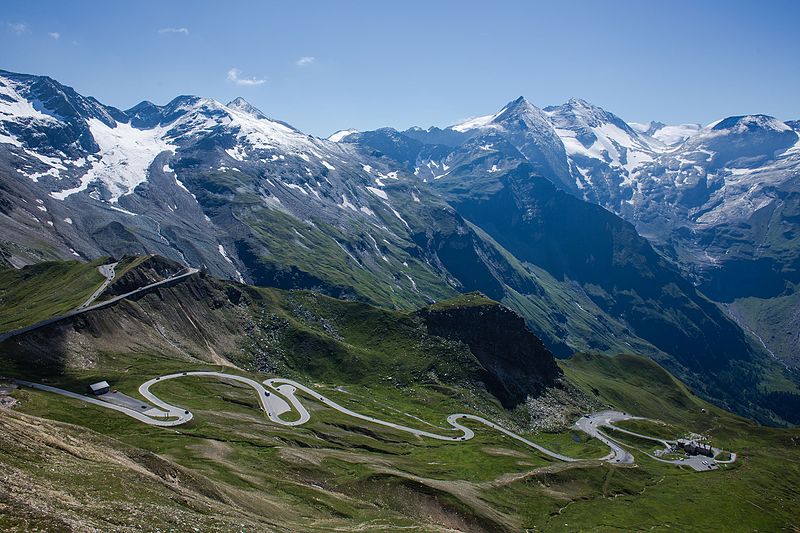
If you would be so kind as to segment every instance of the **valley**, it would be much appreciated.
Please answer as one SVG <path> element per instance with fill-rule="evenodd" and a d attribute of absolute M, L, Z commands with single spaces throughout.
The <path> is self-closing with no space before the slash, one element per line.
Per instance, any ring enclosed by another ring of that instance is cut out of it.
<path fill-rule="evenodd" d="M 636 356 L 574 356 L 553 367 L 542 352 L 538 369 L 526 363 L 529 394 L 516 397 L 512 381 L 503 377 L 503 359 L 535 361 L 530 341 L 521 343 L 514 337 L 530 338 L 521 319 L 481 296 L 472 294 L 435 304 L 422 314 L 388 311 L 305 292 L 258 289 L 197 274 L 131 294 L 130 285 L 105 290 L 125 292 L 123 298 L 8 339 L 0 345 L 1 374 L 32 384 L 10 392 L 18 404 L 2 416 L 3 460 L 15 477 L 4 479 L 1 501 L 13 504 L 0 514 L 4 527 L 95 527 L 120 529 L 181 528 L 199 520 L 210 530 L 227 531 L 236 523 L 252 529 L 328 531 L 357 522 L 379 529 L 414 527 L 424 530 L 513 531 L 523 527 L 565 531 L 601 516 L 627 528 L 662 519 L 676 526 L 704 524 L 703 504 L 682 503 L 678 515 L 672 502 L 696 485 L 731 515 L 725 526 L 734 531 L 790 523 L 793 511 L 780 502 L 791 497 L 793 473 L 768 493 L 756 488 L 796 456 L 796 430 L 763 428 L 706 403 L 652 361 Z M 608 446 L 573 427 L 583 413 L 612 408 L 644 418 L 630 431 L 673 439 L 699 434 L 720 448 L 737 452 L 736 460 L 708 473 L 658 461 L 647 449 L 604 427 L 621 463 L 607 464 Z M 116 391 L 175 414 L 166 427 L 148 426 L 103 406 L 39 389 L 46 387 L 79 392 L 99 380 L 107 380 Z M 114 280 L 154 281 L 161 259 L 122 258 L 121 265 L 134 265 Z M 451 415 L 465 410 L 511 432 L 503 433 L 467 418 L 448 436 Z M 770 511 L 769 515 L 732 509 L 725 499 L 732 492 Z M 91 477 L 111 474 L 129 488 L 91 489 Z M 35 456 L 46 456 L 56 471 L 47 473 L 37 470 Z M 625 513 L 624 501 L 649 508 L 648 515 Z M 36 500 L 25 487 L 37 487 L 47 506 L 21 505 Z M 107 510 L 123 508 L 130 523 L 117 522 Z M 254 395 L 253 385 L 229 378 L 251 374 L 260 387 Z M 80 518 L 67 510 L 80 501 L 87 506 Z M 250 335 L 236 335 L 238 327 L 252 328 Z M 505 324 L 493 333 L 492 320 Z M 265 390 L 276 403 L 265 403 Z M 32 455 L 34 441 L 43 445 Z"/>
<path fill-rule="evenodd" d="M 791 531 L 800 528 L 800 364 L 799 122 L 761 114 L 731 115 L 704 125 L 631 122 L 580 98 L 541 108 L 520 96 L 495 111 L 441 127 L 377 127 L 391 110 L 374 106 L 370 129 L 341 129 L 327 138 L 306 133 L 228 91 L 279 90 L 280 83 L 229 68 L 224 100 L 171 91 L 161 104 L 141 99 L 170 89 L 154 81 L 122 110 L 48 76 L 0 71 L 0 531 L 303 531 L 515 532 L 520 531 Z M 158 38 L 194 39 L 188 27 L 168 27 Z M 316 58 L 304 55 L 289 67 L 308 73 Z M 319 83 L 320 90 L 335 95 L 338 86 Z"/>

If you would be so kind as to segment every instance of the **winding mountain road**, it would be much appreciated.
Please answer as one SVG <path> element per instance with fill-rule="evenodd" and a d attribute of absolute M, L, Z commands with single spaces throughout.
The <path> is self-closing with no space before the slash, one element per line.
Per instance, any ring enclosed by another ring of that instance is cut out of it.
<path fill-rule="evenodd" d="M 97 268 L 99 272 L 107 278 L 84 303 L 80 305 L 77 309 L 82 309 L 91 305 L 104 291 L 113 280 L 116 274 L 115 269 L 118 263 L 119 262 L 109 263 L 110 264 L 101 265 Z"/>
<path fill-rule="evenodd" d="M 201 377 L 235 381 L 251 387 L 258 396 L 260 407 L 271 421 L 282 426 L 298 426 L 310 421 L 310 414 L 297 395 L 301 393 L 339 412 L 354 418 L 414 435 L 443 441 L 460 442 L 472 439 L 475 435 L 474 431 L 462 424 L 462 420 L 474 421 L 504 434 L 554 459 L 567 462 L 586 460 L 570 457 L 550 450 L 491 421 L 479 416 L 463 413 L 450 414 L 446 422 L 451 426 L 453 433 L 435 433 L 380 419 L 354 411 L 337 403 L 309 387 L 291 379 L 279 378 L 266 379 L 263 383 L 244 376 L 213 371 L 187 371 L 160 376 L 144 382 L 137 390 L 152 406 L 143 405 L 144 412 L 103 400 L 103 396 L 93 397 L 42 384 L 21 380 L 12 380 L 19 385 L 58 394 L 120 412 L 152 426 L 168 427 L 182 425 L 192 420 L 193 416 L 189 410 L 165 402 L 152 392 L 151 388 L 160 382 L 187 377 Z M 574 427 L 605 443 L 610 449 L 610 453 L 599 460 L 617 464 L 634 464 L 634 458 L 622 445 L 599 429 L 604 426 L 619 430 L 613 426 L 613 422 L 640 418 L 616 411 L 603 411 L 579 418 Z M 297 418 L 287 421 L 281 416 L 291 412 L 297 413 Z M 641 435 L 636 435 L 666 444 L 669 441 Z M 735 454 L 730 460 L 718 462 L 734 462 Z"/>

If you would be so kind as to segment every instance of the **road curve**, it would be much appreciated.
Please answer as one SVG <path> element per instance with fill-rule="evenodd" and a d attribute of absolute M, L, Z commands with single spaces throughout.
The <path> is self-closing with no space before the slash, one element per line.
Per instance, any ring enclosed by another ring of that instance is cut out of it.
<path fill-rule="evenodd" d="M 474 431 L 458 422 L 462 419 L 473 420 L 507 435 L 539 451 L 544 454 L 556 459 L 569 462 L 579 460 L 552 451 L 502 427 L 484 418 L 475 415 L 459 413 L 449 415 L 447 421 L 454 430 L 460 431 L 460 434 L 452 435 L 443 435 L 402 425 L 368 416 L 351 410 L 322 395 L 310 388 L 295 381 L 282 378 L 275 378 L 264 381 L 270 385 L 285 393 L 283 387 L 290 385 L 292 389 L 288 398 L 296 401 L 295 391 L 300 390 L 326 405 L 349 416 L 409 433 L 418 436 L 447 441 L 465 441 L 474 438 Z"/>
<path fill-rule="evenodd" d="M 153 426 L 166 427 L 175 426 L 184 424 L 193 418 L 192 412 L 187 412 L 181 411 L 181 416 L 177 418 L 170 418 L 174 415 L 167 411 L 153 412 L 158 410 L 149 410 L 150 415 L 122 406 L 114 404 L 92 397 L 50 386 L 18 379 L 11 380 L 19 385 L 35 389 L 54 393 L 120 412 L 140 421 Z"/>
<path fill-rule="evenodd" d="M 448 416 L 447 421 L 454 433 L 441 434 L 414 428 L 372 417 L 352 410 L 337 403 L 309 387 L 291 379 L 281 378 L 270 378 L 261 383 L 248 377 L 213 371 L 186 371 L 157 377 L 144 382 L 137 391 L 155 408 L 142 412 L 104 401 L 99 397 L 86 396 L 54 387 L 21 380 L 13 380 L 18 384 L 76 399 L 123 413 L 149 425 L 165 427 L 185 424 L 194 417 L 188 409 L 167 403 L 153 393 L 150 388 L 161 382 L 184 377 L 207 377 L 239 382 L 251 387 L 258 396 L 260 407 L 274 423 L 290 427 L 302 425 L 310 420 L 310 414 L 297 395 L 300 392 L 339 412 L 354 418 L 422 437 L 451 442 L 460 442 L 472 439 L 475 435 L 474 431 L 459 421 L 466 420 L 477 422 L 502 433 L 554 459 L 567 462 L 586 460 L 574 458 L 552 451 L 493 422 L 477 415 L 457 413 Z M 600 427 L 608 427 L 668 445 L 669 441 L 632 433 L 613 426 L 613 422 L 640 418 L 616 411 L 603 411 L 582 417 L 576 422 L 575 427 L 602 442 L 610 448 L 610 453 L 599 460 L 617 464 L 634 464 L 634 457 L 615 440 L 600 430 Z M 285 420 L 280 416 L 293 411 L 299 416 L 293 420 Z M 718 462 L 733 462 L 737 457 L 733 453 L 731 460 Z"/>
<path fill-rule="evenodd" d="M 118 262 L 111 263 L 98 266 L 98 270 L 106 279 L 93 293 L 84 303 L 80 305 L 77 309 L 82 309 L 87 307 L 93 303 L 104 291 L 113 280 L 116 274 L 115 269 L 118 263 Z"/>
<path fill-rule="evenodd" d="M 537 450 L 547 456 L 562 461 L 571 462 L 581 460 L 554 452 L 501 426 L 482 417 L 463 413 L 450 414 L 447 420 L 455 434 L 440 434 L 414 428 L 379 419 L 348 409 L 310 388 L 293 380 L 282 378 L 267 379 L 262 383 L 243 376 L 212 371 L 187 371 L 160 376 L 144 382 L 138 389 L 140 394 L 155 407 L 144 412 L 140 412 L 129 408 L 104 401 L 99 397 L 88 396 L 45 385 L 22 380 L 13 380 L 18 384 L 61 395 L 117 411 L 150 425 L 163 427 L 183 425 L 194 417 L 188 409 L 169 404 L 154 394 L 150 389 L 157 383 L 183 377 L 209 377 L 240 382 L 253 388 L 258 396 L 260 405 L 271 421 L 282 426 L 298 426 L 310 421 L 310 414 L 297 396 L 298 390 L 331 408 L 351 417 L 423 437 L 452 442 L 460 442 L 472 439 L 475 434 L 473 430 L 463 425 L 460 420 L 470 420 L 481 423 Z M 281 415 L 294 410 L 299 416 L 294 420 L 284 420 Z M 612 454 L 600 460 L 607 460 Z"/>
<path fill-rule="evenodd" d="M 613 451 L 605 460 L 613 463 L 630 464 L 634 464 L 634 457 L 614 440 L 600 430 L 599 427 L 609 424 L 613 421 L 632 419 L 638 418 L 616 411 L 604 411 L 581 417 L 575 424 L 575 427 L 606 444 Z"/>
<path fill-rule="evenodd" d="M 599 429 L 603 427 L 625 434 L 657 443 L 664 447 L 664 453 L 671 453 L 677 441 L 664 439 L 638 433 L 618 427 L 614 423 L 619 421 L 636 419 L 641 420 L 648 420 L 644 418 L 632 416 L 615 411 L 603 411 L 582 417 L 576 423 L 576 427 L 599 439 L 613 449 L 618 452 L 614 462 L 633 462 L 633 456 L 621 447 L 617 440 Z M 731 457 L 727 460 L 716 460 L 717 456 L 722 453 L 722 449 L 712 448 L 713 457 L 708 457 L 701 455 L 692 455 L 679 459 L 665 459 L 645 451 L 641 452 L 654 460 L 680 466 L 688 466 L 699 471 L 715 469 L 718 464 L 727 464 L 735 462 L 737 454 L 730 452 Z"/>

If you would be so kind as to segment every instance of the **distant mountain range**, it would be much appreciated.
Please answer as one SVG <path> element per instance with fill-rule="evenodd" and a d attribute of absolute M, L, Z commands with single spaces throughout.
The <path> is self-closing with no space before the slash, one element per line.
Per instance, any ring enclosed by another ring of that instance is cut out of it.
<path fill-rule="evenodd" d="M 772 398 L 772 390 L 794 391 L 796 376 L 775 361 L 793 363 L 790 341 L 780 344 L 762 333 L 782 328 L 797 313 L 797 169 L 800 150 L 796 125 L 760 115 L 728 118 L 706 127 L 628 124 L 612 114 L 580 100 L 541 110 L 520 97 L 496 113 L 446 128 L 336 132 L 330 139 L 317 139 L 269 117 L 240 98 L 226 104 L 194 96 L 179 96 L 162 107 L 146 101 L 122 112 L 48 78 L 0 71 L 0 261 L 17 266 L 49 259 L 156 253 L 230 279 L 285 288 L 307 288 L 388 307 L 411 308 L 476 289 L 518 311 L 537 335 L 558 354 L 586 351 L 609 353 L 634 352 L 650 356 L 684 379 L 699 393 L 729 408 L 763 420 L 790 420 Z M 697 289 L 728 305 L 728 313 Z"/>
<path fill-rule="evenodd" d="M 800 342 L 800 301 L 796 297 L 800 273 L 800 243 L 797 232 L 800 144 L 797 121 L 782 122 L 766 115 L 732 116 L 703 127 L 694 123 L 669 127 L 661 123 L 629 124 L 613 114 L 576 98 L 563 105 L 539 109 L 520 97 L 495 114 L 480 117 L 446 128 L 413 128 L 403 132 L 386 129 L 352 134 L 339 140 L 379 149 L 438 190 L 462 193 L 466 182 L 500 175 L 523 161 L 534 166 L 536 172 L 574 196 L 603 207 L 630 222 L 709 296 L 729 306 L 732 314 L 777 357 L 794 366 Z"/>

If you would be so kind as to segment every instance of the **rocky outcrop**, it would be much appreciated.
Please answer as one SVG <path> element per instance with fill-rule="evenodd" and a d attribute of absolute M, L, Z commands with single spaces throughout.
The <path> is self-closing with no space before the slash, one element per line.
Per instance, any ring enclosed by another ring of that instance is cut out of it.
<path fill-rule="evenodd" d="M 547 388 L 553 386 L 562 374 L 554 359 L 553 355 L 544 345 L 526 326 L 523 318 L 507 308 L 476 293 L 472 293 L 428 307 L 418 312 L 427 328 L 428 333 L 465 344 L 481 364 L 485 372 L 482 377 L 488 391 L 500 400 L 504 407 L 511 408 L 526 401 L 528 396 L 537 396 Z"/>

